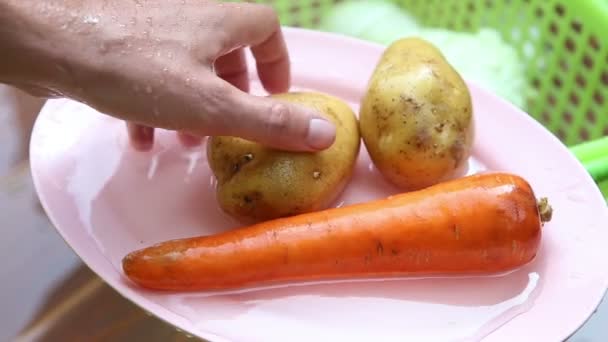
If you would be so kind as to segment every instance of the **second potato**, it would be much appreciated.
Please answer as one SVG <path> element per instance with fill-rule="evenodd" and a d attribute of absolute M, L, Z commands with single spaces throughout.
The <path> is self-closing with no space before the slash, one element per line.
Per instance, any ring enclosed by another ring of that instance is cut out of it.
<path fill-rule="evenodd" d="M 423 40 L 415 38 L 404 38 L 393 43 L 385 51 L 375 69 L 361 104 L 360 115 L 360 131 L 366 147 L 378 171 L 388 180 L 402 189 L 415 190 L 423 188 L 462 174 L 466 169 L 473 139 L 472 103 L 468 88 L 463 80 L 435 46 Z"/>

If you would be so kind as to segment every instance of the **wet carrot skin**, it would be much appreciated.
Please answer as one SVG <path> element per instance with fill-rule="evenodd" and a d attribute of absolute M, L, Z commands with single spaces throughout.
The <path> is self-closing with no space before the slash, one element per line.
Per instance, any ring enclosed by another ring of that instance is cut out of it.
<path fill-rule="evenodd" d="M 542 225 L 535 195 L 530 185 L 520 176 L 504 173 L 474 175 L 446 182 L 418 191 L 405 193 L 374 201 L 264 222 L 215 235 L 167 241 L 129 254 L 123 260 L 123 269 L 127 277 L 141 286 L 153 289 L 186 291 L 231 289 L 281 282 L 355 277 L 502 272 L 522 266 L 534 259 L 540 242 Z"/>

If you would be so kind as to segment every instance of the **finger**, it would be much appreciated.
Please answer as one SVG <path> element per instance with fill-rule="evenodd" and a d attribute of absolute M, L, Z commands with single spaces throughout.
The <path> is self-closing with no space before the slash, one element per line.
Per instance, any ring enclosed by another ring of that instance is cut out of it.
<path fill-rule="evenodd" d="M 249 46 L 256 60 L 256 68 L 260 79 L 265 89 L 271 93 L 283 92 L 289 89 L 290 77 L 289 58 L 286 46 L 280 27 L 280 23 L 275 11 L 270 6 L 258 4 L 230 4 L 234 7 L 228 11 L 226 31 L 228 37 L 225 48 L 229 49 L 234 47 Z"/>
<path fill-rule="evenodd" d="M 236 136 L 282 150 L 305 151 L 315 151 L 324 149 L 332 145 L 335 139 L 335 126 L 317 113 L 319 109 L 292 103 L 268 97 L 254 96 L 243 92 L 218 79 L 218 86 L 221 90 L 214 89 L 211 93 L 222 94 L 215 96 L 214 108 L 207 108 L 203 110 L 212 118 L 206 130 L 206 135 L 225 135 Z"/>
<path fill-rule="evenodd" d="M 237 88 L 245 92 L 249 92 L 249 78 L 247 72 L 247 65 L 243 49 L 237 49 L 217 59 L 214 65 L 215 70 L 217 75 Z"/>
<path fill-rule="evenodd" d="M 178 132 L 178 137 L 181 143 L 186 147 L 195 147 L 200 145 L 202 141 L 202 138 L 198 136 L 183 132 Z"/>
<path fill-rule="evenodd" d="M 266 40 L 258 45 L 252 46 L 251 50 L 256 62 L 256 67 L 258 75 L 265 89 L 271 93 L 275 93 L 287 91 L 290 85 L 290 66 L 288 54 L 281 30 L 279 28 Z"/>
<path fill-rule="evenodd" d="M 130 122 L 126 122 L 127 130 L 130 142 L 133 147 L 134 148 L 139 151 L 147 151 L 151 149 L 153 145 L 154 133 L 154 129 L 150 127 L 144 126 Z"/>

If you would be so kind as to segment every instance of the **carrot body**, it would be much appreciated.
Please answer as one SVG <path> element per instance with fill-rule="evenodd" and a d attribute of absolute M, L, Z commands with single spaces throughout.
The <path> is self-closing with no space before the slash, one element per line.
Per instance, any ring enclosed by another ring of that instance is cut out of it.
<path fill-rule="evenodd" d="M 168 241 L 131 253 L 123 259 L 123 269 L 128 278 L 143 287 L 168 290 L 200 290 L 227 289 L 298 280 L 316 280 L 336 278 L 407 275 L 495 272 L 506 271 L 526 264 L 535 257 L 540 242 L 543 219 L 533 191 L 529 184 L 519 176 L 501 173 L 470 176 L 432 186 L 422 190 L 397 195 L 379 200 L 269 221 L 215 235 Z"/>

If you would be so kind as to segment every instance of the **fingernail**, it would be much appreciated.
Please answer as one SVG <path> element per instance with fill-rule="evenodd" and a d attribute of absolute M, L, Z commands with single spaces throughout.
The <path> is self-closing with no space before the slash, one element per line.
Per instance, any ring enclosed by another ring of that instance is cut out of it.
<path fill-rule="evenodd" d="M 136 150 L 141 151 L 146 151 L 150 150 L 153 146 L 154 133 L 154 129 L 149 127 L 140 126 L 132 129 L 131 138 L 132 145 Z"/>
<path fill-rule="evenodd" d="M 323 119 L 319 118 L 313 118 L 309 124 L 309 128 L 307 136 L 306 141 L 309 146 L 314 149 L 324 149 L 332 145 L 335 139 L 335 128 L 333 124 Z"/>
<path fill-rule="evenodd" d="M 202 138 L 197 136 L 192 135 L 187 133 L 179 133 L 179 138 L 181 142 L 184 146 L 189 148 L 192 147 L 196 147 L 200 145 L 202 141 Z"/>

